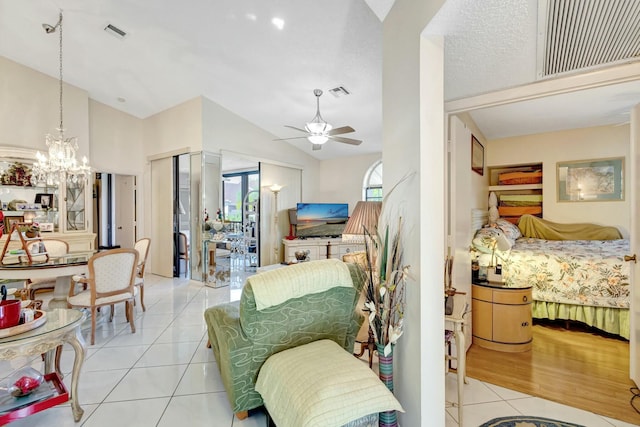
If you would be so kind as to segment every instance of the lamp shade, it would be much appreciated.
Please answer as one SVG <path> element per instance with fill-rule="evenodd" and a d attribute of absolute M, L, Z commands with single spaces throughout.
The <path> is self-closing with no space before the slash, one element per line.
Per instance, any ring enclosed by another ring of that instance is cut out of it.
<path fill-rule="evenodd" d="M 382 209 L 382 202 L 366 201 L 358 201 L 351 216 L 349 218 L 342 235 L 343 241 L 365 242 L 365 229 L 372 233 L 375 233 L 378 224 L 378 220 Z"/>

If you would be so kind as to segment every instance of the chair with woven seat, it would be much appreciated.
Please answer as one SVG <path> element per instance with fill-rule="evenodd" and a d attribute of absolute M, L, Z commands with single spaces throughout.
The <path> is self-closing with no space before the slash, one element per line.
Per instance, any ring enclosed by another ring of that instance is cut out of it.
<path fill-rule="evenodd" d="M 144 277 L 146 261 L 148 256 L 150 245 L 150 238 L 142 238 L 135 242 L 134 248 L 138 253 L 138 261 L 136 275 L 134 284 L 140 291 L 140 303 L 144 312 L 146 308 L 144 304 Z"/>
<path fill-rule="evenodd" d="M 28 279 L 26 285 L 29 300 L 35 300 L 36 293 L 47 291 L 53 291 L 56 283 L 56 277 L 49 277 L 51 278 Z M 59 257 L 65 255 L 69 252 L 69 246 L 67 242 L 56 239 L 42 239 L 42 242 L 49 257 Z M 34 253 L 33 246 L 39 246 L 40 241 L 34 241 L 28 246 L 28 250 L 32 253 Z"/>
<path fill-rule="evenodd" d="M 77 284 L 86 284 L 88 289 L 75 293 L 78 287 L 74 285 L 70 286 L 67 302 L 72 307 L 87 308 L 91 310 L 91 345 L 95 345 L 95 336 L 97 309 L 103 306 L 124 302 L 126 307 L 126 318 L 130 324 L 132 333 L 136 333 L 133 312 L 133 306 L 138 288 L 134 286 L 138 262 L 138 251 L 134 249 L 114 249 L 105 252 L 101 252 L 91 257 L 88 263 L 88 273 L 86 277 L 79 278 Z M 113 319 L 113 309 L 109 318 Z"/>

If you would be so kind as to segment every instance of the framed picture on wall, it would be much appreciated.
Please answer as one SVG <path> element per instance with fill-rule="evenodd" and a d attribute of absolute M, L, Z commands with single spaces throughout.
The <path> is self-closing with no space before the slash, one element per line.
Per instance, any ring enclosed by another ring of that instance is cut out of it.
<path fill-rule="evenodd" d="M 471 140 L 471 169 L 480 175 L 484 175 L 484 147 L 476 137 L 472 135 Z"/>
<path fill-rule="evenodd" d="M 611 158 L 575 161 L 557 163 L 557 194 L 559 202 L 613 201 L 624 201 L 624 158 Z"/>

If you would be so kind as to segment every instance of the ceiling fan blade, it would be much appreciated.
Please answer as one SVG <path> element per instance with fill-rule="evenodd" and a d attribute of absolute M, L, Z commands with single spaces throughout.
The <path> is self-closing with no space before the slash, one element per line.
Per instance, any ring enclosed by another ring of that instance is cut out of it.
<path fill-rule="evenodd" d="M 312 150 L 314 151 L 321 150 L 322 146 L 322 144 L 312 144 Z"/>
<path fill-rule="evenodd" d="M 359 145 L 363 142 L 360 140 L 336 136 L 327 136 L 331 139 L 338 142 L 354 145 Z"/>
<path fill-rule="evenodd" d="M 305 139 L 308 137 L 306 136 L 301 136 L 297 137 L 283 138 L 277 139 L 272 140 L 274 141 L 281 141 L 297 139 Z"/>
<path fill-rule="evenodd" d="M 328 136 L 335 135 L 344 134 L 354 132 L 356 131 L 351 127 L 349 126 L 342 126 L 344 127 L 335 128 L 325 134 L 330 135 Z"/>
<path fill-rule="evenodd" d="M 306 133 L 308 133 L 308 131 L 304 129 L 301 129 L 293 126 L 287 125 L 283 125 L 286 127 L 300 131 Z"/>

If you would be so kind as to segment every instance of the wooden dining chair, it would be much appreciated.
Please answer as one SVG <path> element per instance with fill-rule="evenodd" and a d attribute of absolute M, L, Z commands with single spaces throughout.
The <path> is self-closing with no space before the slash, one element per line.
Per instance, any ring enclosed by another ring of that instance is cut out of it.
<path fill-rule="evenodd" d="M 135 333 L 135 325 L 133 313 L 133 306 L 138 289 L 134 284 L 138 265 L 138 251 L 134 249 L 113 249 L 96 254 L 88 261 L 88 276 L 79 278 L 78 283 L 87 285 L 87 289 L 76 293 L 78 286 L 72 285 L 69 290 L 68 303 L 71 307 L 79 307 L 91 309 L 91 345 L 95 345 L 95 333 L 97 312 L 98 308 L 107 305 L 111 306 L 121 302 L 125 303 L 127 320 L 130 324 L 132 333 Z M 111 309 L 110 320 L 114 317 Z"/>
<path fill-rule="evenodd" d="M 187 235 L 181 232 L 178 235 L 178 256 L 179 260 L 184 260 L 185 264 L 185 274 L 188 269 L 189 255 L 189 247 Z M 179 271 L 182 273 L 182 270 Z"/>
<path fill-rule="evenodd" d="M 56 277 L 49 277 L 51 278 L 28 279 L 26 283 L 26 287 L 28 294 L 28 299 L 35 300 L 36 293 L 47 291 L 53 291 L 56 283 Z M 68 242 L 57 239 L 42 239 L 42 243 L 44 246 L 49 257 L 59 257 L 65 255 L 69 252 L 69 247 Z M 32 253 L 34 252 L 32 248 L 39 245 L 41 241 L 34 241 L 27 247 Z M 37 259 L 37 255 L 34 255 L 34 259 Z"/>
<path fill-rule="evenodd" d="M 134 284 L 140 291 L 140 303 L 143 311 L 146 311 L 146 308 L 144 304 L 144 277 L 146 261 L 148 257 L 151 238 L 142 238 L 135 242 L 134 248 L 138 253 L 138 261 L 135 280 Z"/>

